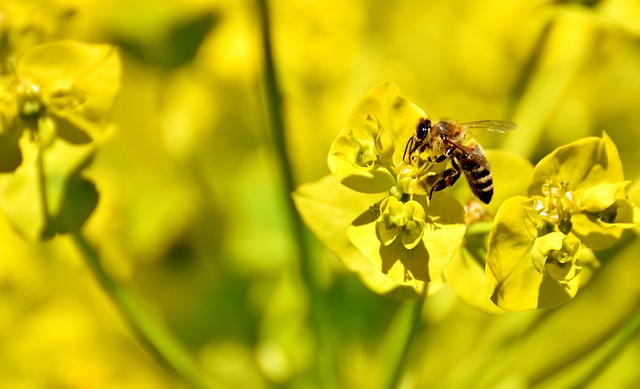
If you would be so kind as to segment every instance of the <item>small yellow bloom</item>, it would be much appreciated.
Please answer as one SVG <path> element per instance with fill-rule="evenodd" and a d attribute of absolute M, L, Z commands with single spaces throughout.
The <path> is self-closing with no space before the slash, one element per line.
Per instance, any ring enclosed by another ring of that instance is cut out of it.
<path fill-rule="evenodd" d="M 376 222 L 376 230 L 380 240 L 383 245 L 388 246 L 400 235 L 403 245 L 406 249 L 413 249 L 419 243 L 422 238 L 426 223 L 425 218 L 426 216 L 425 211 L 421 204 L 416 201 L 411 200 L 405 203 L 400 201 L 394 197 L 388 197 L 382 201 L 380 208 L 380 215 Z"/>

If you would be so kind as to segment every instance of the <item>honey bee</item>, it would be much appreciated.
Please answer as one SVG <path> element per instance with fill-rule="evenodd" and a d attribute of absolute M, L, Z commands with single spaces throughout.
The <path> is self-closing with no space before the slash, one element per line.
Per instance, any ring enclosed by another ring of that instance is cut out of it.
<path fill-rule="evenodd" d="M 515 129 L 517 125 L 509 121 L 493 120 L 470 122 L 460 124 L 447 120 L 433 122 L 427 117 L 419 120 L 415 133 L 406 143 L 403 159 L 410 164 L 413 158 L 418 156 L 424 152 L 428 152 L 428 162 L 441 163 L 450 158 L 452 167 L 442 171 L 442 177 L 434 183 L 429 192 L 429 199 L 436 192 L 452 186 L 459 178 L 463 172 L 474 195 L 484 203 L 488 205 L 493 195 L 493 181 L 490 169 L 490 165 L 481 146 L 473 139 L 465 143 L 468 134 L 472 135 L 484 132 L 500 135 L 509 130 Z"/>

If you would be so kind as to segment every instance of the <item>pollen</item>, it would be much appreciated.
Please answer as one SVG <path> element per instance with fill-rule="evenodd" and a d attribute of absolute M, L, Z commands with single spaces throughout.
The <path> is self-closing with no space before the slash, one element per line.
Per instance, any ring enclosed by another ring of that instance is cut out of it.
<path fill-rule="evenodd" d="M 570 229 L 571 212 L 574 202 L 572 192 L 568 190 L 569 183 L 566 181 L 558 181 L 546 180 L 542 188 L 543 196 L 533 196 L 533 208 L 542 218 L 545 223 L 556 226 L 562 230 Z"/>

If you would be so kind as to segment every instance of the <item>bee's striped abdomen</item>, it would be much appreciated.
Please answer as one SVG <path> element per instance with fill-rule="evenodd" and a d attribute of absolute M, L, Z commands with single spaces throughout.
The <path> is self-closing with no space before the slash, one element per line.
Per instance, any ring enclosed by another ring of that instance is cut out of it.
<path fill-rule="evenodd" d="M 466 156 L 460 156 L 459 158 L 460 168 L 464 173 L 470 187 L 475 196 L 476 196 L 487 205 L 490 202 L 493 194 L 493 182 L 491 174 L 489 170 Z"/>

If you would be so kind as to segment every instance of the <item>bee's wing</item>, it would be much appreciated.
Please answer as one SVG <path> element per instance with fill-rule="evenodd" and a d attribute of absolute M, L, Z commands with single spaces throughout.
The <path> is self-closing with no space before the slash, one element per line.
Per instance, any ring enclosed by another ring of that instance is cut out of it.
<path fill-rule="evenodd" d="M 467 138 L 473 138 L 483 140 L 494 139 L 501 136 L 507 131 L 513 130 L 518 127 L 516 123 L 502 120 L 484 120 L 480 121 L 468 122 L 460 124 L 460 127 L 464 129 L 467 133 Z"/>
<path fill-rule="evenodd" d="M 506 131 L 513 130 L 519 126 L 515 123 L 510 121 L 502 120 L 481 120 L 483 121 L 466 122 L 459 125 L 469 131 L 473 131 L 475 130 L 502 133 Z"/>
<path fill-rule="evenodd" d="M 477 142 L 473 141 L 466 145 L 455 144 L 455 146 L 468 156 L 472 161 L 488 170 L 490 170 L 491 167 L 489 162 L 486 158 L 486 156 L 483 149 Z"/>

